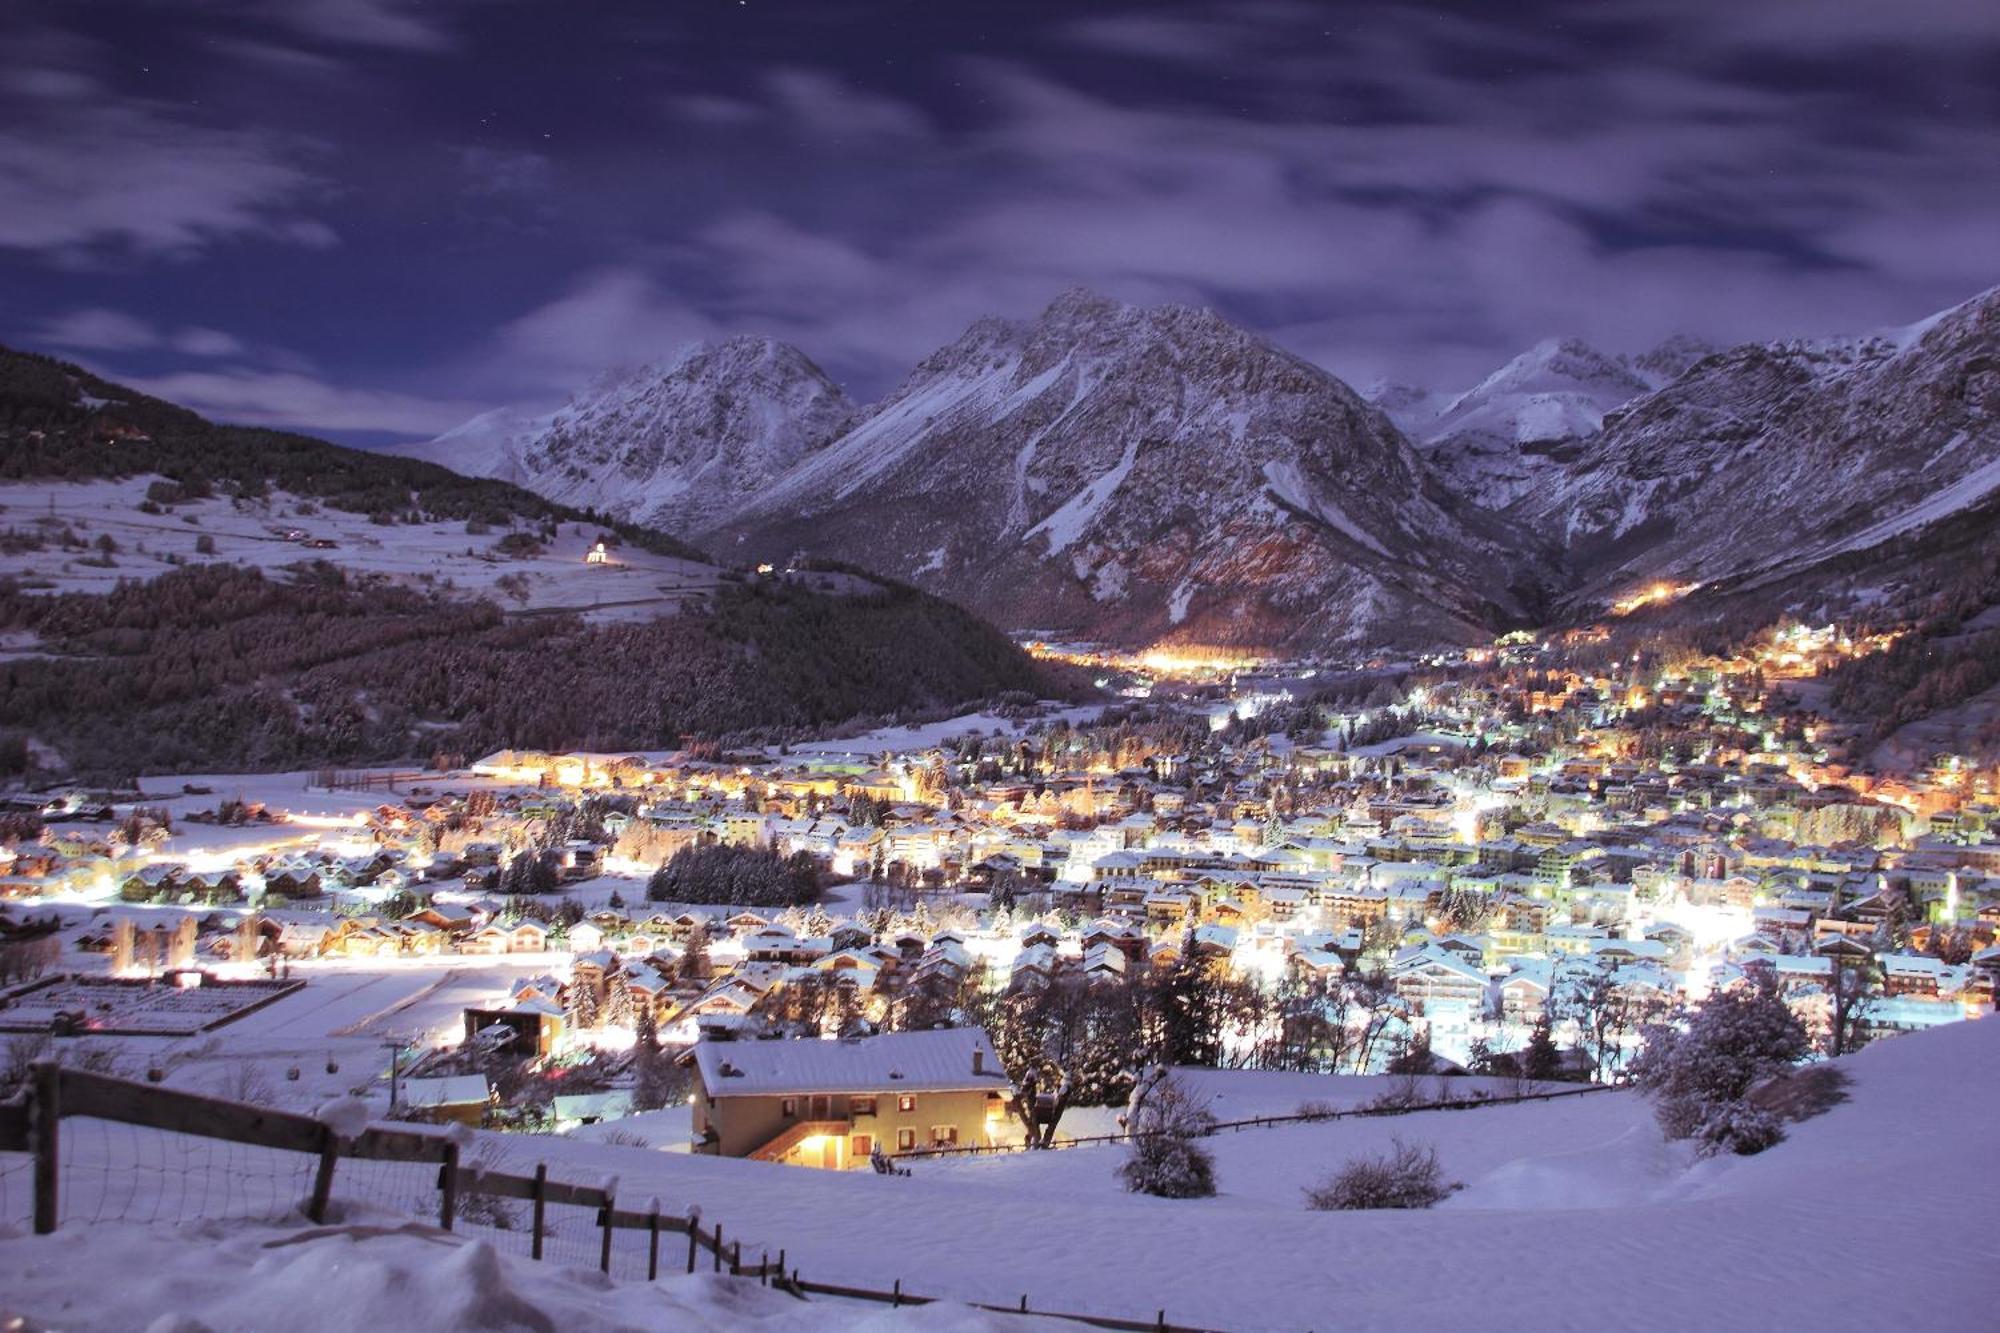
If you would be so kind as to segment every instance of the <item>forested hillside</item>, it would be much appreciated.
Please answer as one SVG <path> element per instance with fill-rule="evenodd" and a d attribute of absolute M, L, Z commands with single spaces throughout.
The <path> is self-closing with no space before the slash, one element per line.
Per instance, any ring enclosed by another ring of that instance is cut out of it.
<path fill-rule="evenodd" d="M 1001 634 L 956 607 L 902 586 L 835 595 L 777 582 L 726 583 L 708 609 L 641 623 L 589 626 L 570 616 L 508 618 L 494 605 L 433 596 L 323 564 L 302 564 L 286 580 L 221 565 L 192 567 L 103 594 L 34 595 L 0 582 L 0 631 L 33 634 L 47 653 L 0 660 L 0 771 L 39 767 L 110 778 L 150 771 L 232 771 L 425 758 L 436 752 L 470 754 L 500 747 L 615 749 L 671 748 L 691 738 L 775 739 L 855 718 L 926 712 L 1049 687 L 1037 665 Z"/>

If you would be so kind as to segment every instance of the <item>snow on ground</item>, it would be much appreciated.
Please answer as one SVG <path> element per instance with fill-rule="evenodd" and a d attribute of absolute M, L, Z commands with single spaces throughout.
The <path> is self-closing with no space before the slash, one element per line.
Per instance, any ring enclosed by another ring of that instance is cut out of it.
<path fill-rule="evenodd" d="M 690 1104 L 683 1104 L 576 1127 L 567 1132 L 567 1137 L 584 1142 L 604 1142 L 608 1137 L 618 1141 L 641 1139 L 648 1147 L 661 1151 L 684 1152 L 690 1149 L 692 1137 L 692 1110 Z"/>
<path fill-rule="evenodd" d="M 425 1333 L 554 1333 L 558 1330 L 681 1330 L 748 1329 L 795 1333 L 834 1329 L 961 1333 L 1054 1328 L 1054 1323 L 948 1306 L 895 1310 L 815 1299 L 807 1303 L 744 1279 L 698 1274 L 653 1282 L 613 1281 L 587 1268 L 502 1255 L 488 1244 L 384 1216 L 322 1229 L 200 1222 L 170 1228 L 107 1223 L 45 1237 L 0 1239 L 0 1319 L 14 1312 L 33 1322 L 18 1327 L 98 1333 L 258 1333 L 281 1326 L 289 1333 L 349 1333 L 353 1330 L 421 1330 Z"/>
<path fill-rule="evenodd" d="M 119 1073 L 134 1079 L 156 1069 L 167 1086 L 308 1113 L 328 1098 L 358 1092 L 386 1109 L 390 1041 L 424 1046 L 462 1039 L 465 1008 L 504 1001 L 514 980 L 567 967 L 569 954 L 540 953 L 502 956 L 448 955 L 432 958 L 297 961 L 291 964 L 290 979 L 307 983 L 300 989 L 228 1025 L 186 1037 L 63 1038 L 57 1045 L 103 1047 L 120 1057 Z"/>
<path fill-rule="evenodd" d="M 1048 710 L 1024 720 L 1009 719 L 986 713 L 975 713 L 913 726 L 891 726 L 848 737 L 791 743 L 787 748 L 793 754 L 852 754 L 858 756 L 874 756 L 885 752 L 902 753 L 932 749 L 947 739 L 971 733 L 1018 735 L 1031 725 L 1062 720 L 1078 725 L 1094 720 L 1102 710 L 1101 705 L 1060 708 L 1045 704 Z"/>
<path fill-rule="evenodd" d="M 1641 1098 L 1621 1090 L 1540 1103 L 1252 1130 L 1213 1137 L 1221 1196 L 1181 1202 L 1125 1194 L 1113 1178 L 1122 1147 L 914 1163 L 911 1177 L 832 1173 L 559 1138 L 479 1135 L 512 1171 L 547 1161 L 555 1178 L 589 1182 L 616 1175 L 621 1199 L 658 1197 L 670 1212 L 697 1205 L 755 1252 L 783 1245 L 804 1276 L 980 1300 L 1144 1318 L 1163 1308 L 1170 1319 L 1234 1329 L 1461 1330 L 1466 1324 L 1552 1333 L 1756 1327 L 1820 1332 L 1918 1327 L 1941 1333 L 1990 1329 L 1991 1241 L 2000 1207 L 1986 1184 L 2000 1164 L 1990 1105 L 2000 1078 L 2000 1022 L 1976 1022 L 1881 1042 L 1848 1061 L 1852 1097 L 1761 1156 L 1690 1163 L 1686 1146 L 1663 1143 Z M 195 1227 L 68 1226 L 55 1240 L 0 1239 L 0 1303 L 63 1329 L 137 1328 L 165 1312 L 183 1312 L 217 1331 L 264 1326 L 279 1307 L 294 1330 L 399 1327 L 850 1327 L 848 1307 L 765 1305 L 766 1293 L 709 1282 L 616 1283 L 435 1238 L 331 1235 L 266 1249 L 301 1232 L 208 1222 Z M 1435 1145 L 1446 1173 L 1466 1187 L 1431 1212 L 1312 1213 L 1299 1191 L 1354 1156 L 1379 1152 L 1397 1138 Z M 1305 1085 L 1211 1075 L 1225 1095 L 1277 1103 Z M 954 1309 L 880 1327 L 1027 1328 Z M 337 1176 L 335 1197 L 367 1185 L 362 1163 Z M 144 1182 L 108 1191 L 129 1214 Z M 87 1274 L 116 1270 L 125 1281 L 93 1283 Z M 869 1310 L 862 1321 L 912 1317 Z"/>
<path fill-rule="evenodd" d="M 1403 1085 L 1404 1081 L 1384 1074 L 1360 1076 L 1267 1071 L 1182 1068 L 1176 1075 L 1219 1122 L 1230 1122 L 1260 1117 L 1285 1117 L 1297 1114 L 1307 1102 L 1342 1110 L 1356 1109 Z M 1560 1085 L 1515 1085 L 1504 1079 L 1459 1077 L 1441 1081 L 1426 1079 L 1417 1084 L 1420 1100 L 1469 1099 L 1481 1093 L 1498 1098 Z M 1122 1108 L 1096 1107 L 1068 1110 L 1060 1126 L 1065 1136 L 1079 1137 L 1120 1132 L 1117 1116 Z"/>
<path fill-rule="evenodd" d="M 842 1174 L 568 1142 L 537 1145 L 561 1171 L 620 1174 L 624 1188 L 703 1204 L 747 1235 L 787 1247 L 793 1263 L 813 1274 L 998 1302 L 1030 1292 L 1036 1305 L 1134 1317 L 1165 1307 L 1169 1317 L 1228 1328 L 1459 1329 L 1472 1311 L 1490 1327 L 1565 1330 L 1731 1328 L 1990 1330 L 1985 1293 L 2000 1204 L 1984 1186 L 2000 1163 L 1991 1128 L 1992 1089 L 2000 1086 L 2000 1022 L 1964 1024 L 1882 1042 L 1851 1060 L 1852 1098 L 1765 1155 L 1686 1165 L 1686 1148 L 1661 1142 L 1646 1103 L 1630 1092 L 1607 1092 L 1549 1102 L 1246 1131 L 1212 1138 L 1223 1194 L 1209 1201 L 1171 1201 L 1126 1195 L 1112 1178 L 1122 1147 L 1086 1147 L 1056 1153 L 919 1162 L 908 1179 Z M 1435 1144 L 1446 1172 L 1467 1189 L 1426 1213 L 1310 1213 L 1299 1191 L 1355 1156 L 1380 1152 L 1396 1137 Z"/>
<path fill-rule="evenodd" d="M 217 560 L 274 572 L 301 560 L 323 559 L 347 569 L 386 574 L 403 582 L 450 588 L 492 599 L 510 610 L 581 612 L 589 620 L 647 619 L 677 609 L 685 597 L 714 590 L 718 571 L 709 565 L 619 547 L 605 565 L 587 565 L 584 558 L 599 529 L 594 525 L 565 523 L 542 555 L 527 559 L 487 558 L 501 533 L 467 534 L 464 522 L 378 526 L 362 515 L 305 504 L 282 492 L 263 502 L 237 502 L 221 497 L 175 504 L 166 514 L 144 514 L 137 509 L 154 477 L 97 482 L 16 482 L 0 484 L 0 526 L 45 535 L 47 549 L 0 555 L 0 573 L 52 591 L 107 591 L 122 579 L 155 577 L 173 568 L 164 557 L 172 556 L 191 564 Z M 99 556 L 92 544 L 108 534 L 119 548 L 110 567 L 83 563 Z M 526 602 L 518 601 L 495 585 L 511 573 L 526 577 Z M 71 528 L 89 549 L 64 549 L 44 529 L 58 530 Z M 212 555 L 196 549 L 204 535 L 215 543 Z M 332 548 L 307 548 L 305 539 L 332 541 Z M 33 646 L 9 644 L 12 653 L 32 652 Z"/>

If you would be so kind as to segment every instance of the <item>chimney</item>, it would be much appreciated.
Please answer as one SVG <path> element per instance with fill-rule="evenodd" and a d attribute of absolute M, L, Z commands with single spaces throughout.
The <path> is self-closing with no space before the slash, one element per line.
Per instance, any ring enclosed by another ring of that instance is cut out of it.
<path fill-rule="evenodd" d="M 972 1072 L 976 1075 L 984 1073 L 983 1049 L 975 1048 L 972 1053 Z"/>

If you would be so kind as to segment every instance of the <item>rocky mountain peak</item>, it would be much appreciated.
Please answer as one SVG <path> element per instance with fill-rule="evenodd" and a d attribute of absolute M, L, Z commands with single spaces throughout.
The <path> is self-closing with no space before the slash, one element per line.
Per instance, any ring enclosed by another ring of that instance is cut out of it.
<path fill-rule="evenodd" d="M 800 459 L 842 434 L 858 415 L 854 405 L 802 351 L 774 338 L 749 335 L 687 345 L 662 360 L 619 368 L 596 377 L 551 415 L 489 414 L 413 451 L 450 466 L 458 455 L 482 472 L 503 469 L 549 498 L 678 532 L 699 528 L 769 484 Z"/>

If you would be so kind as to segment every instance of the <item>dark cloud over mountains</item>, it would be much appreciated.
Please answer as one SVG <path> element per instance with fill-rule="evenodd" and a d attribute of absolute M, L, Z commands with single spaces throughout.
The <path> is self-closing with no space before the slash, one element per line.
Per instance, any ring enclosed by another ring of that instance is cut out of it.
<path fill-rule="evenodd" d="M 432 434 L 481 404 L 558 394 L 604 364 L 660 356 L 690 338 L 754 330 L 795 341 L 866 398 L 980 314 L 1026 315 L 1075 282 L 1130 299 L 1208 303 L 1351 378 L 1471 379 L 1539 337 L 1573 333 L 1619 350 L 1685 331 L 1713 341 L 1852 330 L 1914 318 L 1999 281 L 2000 8 L 1951 0 L 1812 0 L 1373 4 L 736 3 L 543 5 L 514 0 L 25 1 L 0 18 L 0 338 L 67 353 L 221 415 L 364 435 Z"/>

